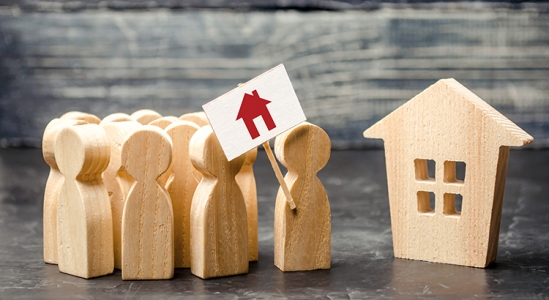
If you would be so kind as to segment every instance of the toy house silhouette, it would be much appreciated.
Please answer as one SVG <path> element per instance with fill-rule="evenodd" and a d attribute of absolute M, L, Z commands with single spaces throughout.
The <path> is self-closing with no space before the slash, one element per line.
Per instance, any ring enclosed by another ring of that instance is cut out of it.
<path fill-rule="evenodd" d="M 506 172 L 510 146 L 522 146 L 533 141 L 532 137 L 454 79 L 442 79 L 431 86 L 378 122 L 364 132 L 366 138 L 384 138 L 394 252 L 395 257 L 477 267 L 485 267 L 496 259 Z M 456 168 L 458 164 L 465 165 L 465 177 L 460 181 L 456 175 Z M 428 175 L 427 160 L 434 161 L 435 168 L 434 177 Z M 461 211 L 456 206 L 456 198 L 462 198 Z M 434 195 L 434 207 L 430 202 Z"/>

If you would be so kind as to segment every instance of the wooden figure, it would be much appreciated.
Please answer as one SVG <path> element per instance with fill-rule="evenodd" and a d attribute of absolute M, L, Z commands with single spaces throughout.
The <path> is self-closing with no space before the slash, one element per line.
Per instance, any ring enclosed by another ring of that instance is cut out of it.
<path fill-rule="evenodd" d="M 121 254 L 121 241 L 122 219 L 124 204 L 130 188 L 134 181 L 133 177 L 131 177 L 121 165 L 121 155 L 122 145 L 128 135 L 143 126 L 135 120 L 115 122 L 105 122 L 104 118 L 101 125 L 105 131 L 110 144 L 111 158 L 108 167 L 103 173 L 103 180 L 109 194 L 112 213 L 113 229 L 114 263 L 115 268 L 122 269 Z"/>
<path fill-rule="evenodd" d="M 258 223 L 257 200 L 256 183 L 253 171 L 253 165 L 257 157 L 257 148 L 254 148 L 246 153 L 245 161 L 240 171 L 236 176 L 236 180 L 239 186 L 242 191 L 246 206 L 248 225 L 248 251 L 249 261 L 258 261 Z"/>
<path fill-rule="evenodd" d="M 143 125 L 147 125 L 153 121 L 162 117 L 158 112 L 148 109 L 143 109 L 135 112 L 131 114 L 131 117 Z"/>
<path fill-rule="evenodd" d="M 99 124 L 101 121 L 98 117 L 92 114 L 82 112 L 78 111 L 70 111 L 61 116 L 60 119 L 65 120 L 82 120 L 88 122 L 86 123 L 95 124 Z"/>
<path fill-rule="evenodd" d="M 173 116 L 167 116 L 154 120 L 148 124 L 150 125 L 158 127 L 162 129 L 164 129 L 168 126 L 175 122 L 179 121 L 179 119 Z"/>
<path fill-rule="evenodd" d="M 393 242 L 395 257 L 484 268 L 496 259 L 505 179 L 510 146 L 522 146 L 532 142 L 533 138 L 454 79 L 441 79 L 364 132 L 364 137 L 384 139 L 385 146 Z M 459 163 L 465 167 L 465 178 L 456 177 L 456 167 Z M 435 165 L 434 177 L 428 175 L 427 160 L 432 160 Z M 429 201 L 434 196 L 434 207 Z M 461 209 L 457 200 L 462 198 Z"/>
<path fill-rule="evenodd" d="M 173 123 L 179 121 L 179 119 L 175 117 L 171 116 L 166 116 L 153 121 L 148 125 L 150 125 L 158 127 L 162 129 L 164 129 Z M 172 176 L 173 172 L 173 166 L 170 164 L 167 171 L 162 174 L 158 179 L 158 182 L 161 186 L 166 187 L 167 182 L 170 177 Z"/>
<path fill-rule="evenodd" d="M 192 136 L 190 154 L 193 165 L 202 173 L 203 177 L 196 190 L 191 205 L 191 272 L 202 279 L 242 274 L 248 272 L 247 216 L 245 204 L 242 193 L 235 179 L 236 174 L 240 171 L 245 159 L 245 154 L 239 156 L 229 162 L 224 154 L 218 141 L 210 126 L 203 126 Z"/>
<path fill-rule="evenodd" d="M 100 176 L 108 165 L 110 153 L 110 147 L 105 133 L 101 127 L 95 124 L 86 124 L 63 128 L 58 134 L 55 145 L 55 158 L 61 172 L 64 176 L 64 181 L 59 198 L 58 209 L 58 265 L 61 272 L 85 278 L 96 277 L 112 273 L 114 267 L 112 218 L 108 194 Z"/>
<path fill-rule="evenodd" d="M 173 211 L 171 200 L 165 189 L 157 183 L 156 179 L 167 170 L 172 158 L 172 145 L 170 137 L 163 131 L 155 126 L 146 125 L 135 131 L 127 138 L 122 147 L 122 165 L 131 176 L 136 180 L 129 193 L 124 207 L 122 223 L 122 280 L 169 279 L 173 277 L 174 269 L 174 234 Z"/>
<path fill-rule="evenodd" d="M 199 112 L 188 113 L 179 117 L 180 120 L 183 120 L 192 122 L 196 124 L 200 127 L 204 126 L 209 125 L 209 121 L 205 113 L 201 111 Z"/>
<path fill-rule="evenodd" d="M 316 175 L 329 161 L 331 145 L 328 135 L 318 126 L 305 122 L 278 136 L 275 141 L 275 150 L 277 158 L 289 170 L 284 179 L 286 182 L 297 207 L 294 211 L 288 206 L 282 189 L 279 190 L 276 200 L 274 230 L 274 247 L 275 264 L 281 271 L 300 271 L 330 268 L 331 250 L 331 218 L 329 201 L 325 190 L 321 182 Z"/>
<path fill-rule="evenodd" d="M 199 128 L 196 124 L 188 121 L 177 121 L 168 126 L 165 130 L 172 140 L 173 146 L 173 158 L 171 166 L 173 167 L 173 173 L 167 183 L 166 188 L 171 198 L 174 214 L 174 234 L 175 268 L 190 268 L 191 264 L 190 255 L 190 218 L 191 204 L 194 193 L 198 183 L 194 177 L 194 169 L 189 156 L 190 140 L 193 135 Z"/>
<path fill-rule="evenodd" d="M 117 112 L 119 113 L 114 113 L 107 116 L 101 120 L 100 125 L 108 122 L 112 122 L 129 121 L 134 121 L 134 120 L 130 115 L 123 113 Z"/>
<path fill-rule="evenodd" d="M 208 125 L 209 125 L 209 121 L 205 113 L 201 111 L 202 112 L 198 112 L 188 113 L 183 115 L 179 117 L 180 120 L 189 121 L 195 123 L 197 126 L 202 127 Z M 202 179 L 202 177 L 201 173 L 197 170 L 195 170 L 194 175 L 195 178 L 198 183 Z"/>
<path fill-rule="evenodd" d="M 50 167 L 50 172 L 45 187 L 43 213 L 43 234 L 44 256 L 44 262 L 52 264 L 57 264 L 58 260 L 57 227 L 57 216 L 59 195 L 63 184 L 64 179 L 63 175 L 59 170 L 55 157 L 55 140 L 60 130 L 69 126 L 86 124 L 86 121 L 53 119 L 47 126 L 44 132 L 42 144 L 43 156 L 45 161 Z"/>

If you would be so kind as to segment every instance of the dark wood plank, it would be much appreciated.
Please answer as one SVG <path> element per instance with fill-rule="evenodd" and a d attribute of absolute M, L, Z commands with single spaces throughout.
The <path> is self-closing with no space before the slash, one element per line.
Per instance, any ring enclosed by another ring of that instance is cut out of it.
<path fill-rule="evenodd" d="M 535 137 L 534 147 L 549 147 L 549 14 L 538 11 L 481 10 L 473 11 L 393 10 L 330 12 L 298 12 L 292 11 L 260 12 L 160 10 L 142 11 L 90 11 L 78 13 L 29 13 L 0 8 L 0 144 L 6 146 L 39 145 L 43 129 L 49 120 L 69 110 L 82 110 L 102 116 L 119 111 L 129 113 L 141 108 L 152 108 L 164 114 L 177 115 L 201 109 L 201 105 L 279 63 L 285 64 L 308 119 L 326 129 L 336 148 L 379 147 L 382 143 L 362 138 L 362 131 L 440 78 L 454 77 Z"/>
<path fill-rule="evenodd" d="M 267 10 L 290 9 L 310 11 L 311 10 L 371 10 L 385 8 L 421 8 L 450 9 L 491 9 L 495 8 L 514 9 L 549 9 L 549 5 L 543 1 L 513 0 L 486 0 L 482 1 L 466 0 L 443 1 L 437 0 L 372 0 L 368 1 L 358 0 L 288 0 L 284 1 L 274 0 L 254 0 L 250 1 L 230 0 L 107 0 L 54 0 L 50 1 L 34 0 L 0 0 L 0 6 L 12 6 L 25 11 L 74 11 L 96 9 L 113 9 L 117 10 L 166 8 L 173 9 L 188 9 L 215 8 L 242 10 Z"/>

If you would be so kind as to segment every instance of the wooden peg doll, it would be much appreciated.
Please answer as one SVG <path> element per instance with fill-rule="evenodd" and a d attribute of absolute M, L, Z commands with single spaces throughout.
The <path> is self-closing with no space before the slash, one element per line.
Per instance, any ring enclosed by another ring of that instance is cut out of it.
<path fill-rule="evenodd" d="M 119 113 L 114 113 L 107 116 L 101 120 L 100 125 L 101 125 L 108 122 L 112 122 L 129 121 L 134 121 L 134 120 L 130 115 L 123 113 L 117 112 Z"/>
<path fill-rule="evenodd" d="M 171 124 L 180 120 L 176 117 L 172 116 L 165 116 L 152 121 L 148 124 L 150 125 L 158 127 L 162 129 L 164 129 Z"/>
<path fill-rule="evenodd" d="M 257 157 L 257 148 L 254 148 L 246 153 L 245 161 L 241 170 L 236 176 L 236 180 L 243 193 L 246 206 L 248 225 L 248 249 L 249 261 L 258 261 L 258 223 L 257 200 L 256 182 L 253 170 L 253 165 Z"/>
<path fill-rule="evenodd" d="M 155 120 L 148 124 L 150 125 L 158 127 L 162 129 L 166 128 L 173 123 L 179 121 L 179 119 L 175 117 L 171 116 L 167 116 Z M 161 186 L 166 187 L 167 182 L 172 175 L 173 173 L 173 165 L 172 167 L 171 163 L 166 172 L 165 172 L 158 178 L 158 182 Z"/>
<path fill-rule="evenodd" d="M 101 125 L 105 131 L 109 142 L 111 152 L 109 165 L 103 174 L 103 180 L 109 194 L 112 213 L 113 227 L 114 265 L 116 269 L 121 269 L 122 265 L 121 258 L 121 242 L 122 216 L 125 200 L 128 194 L 130 188 L 134 181 L 133 177 L 131 177 L 121 165 L 121 151 L 122 145 L 128 135 L 142 126 L 141 124 L 134 120 L 116 122 L 118 121 L 106 122 L 104 118 Z"/>
<path fill-rule="evenodd" d="M 166 187 L 172 201 L 174 216 L 174 234 L 175 268 L 190 268 L 191 264 L 190 255 L 190 213 L 192 200 L 197 184 L 193 174 L 195 170 L 189 157 L 190 139 L 199 128 L 196 124 L 188 121 L 177 121 L 167 127 L 165 130 L 172 140 L 173 146 L 172 175 L 168 181 Z"/>
<path fill-rule="evenodd" d="M 131 117 L 143 125 L 146 125 L 153 121 L 162 117 L 158 112 L 148 109 L 143 109 L 141 110 L 135 111 L 135 112 L 131 114 Z"/>
<path fill-rule="evenodd" d="M 204 126 L 209 125 L 209 121 L 206 115 L 203 111 L 198 112 L 188 113 L 179 117 L 180 120 L 183 120 L 192 122 L 196 124 L 200 127 Z"/>
<path fill-rule="evenodd" d="M 124 207 L 122 221 L 122 280 L 131 280 L 169 279 L 173 277 L 174 269 L 174 248 L 173 244 L 174 234 L 173 210 L 170 198 L 164 187 L 158 185 L 157 178 L 167 170 L 172 158 L 172 145 L 170 137 L 158 127 L 147 125 L 138 129 L 128 136 L 122 147 L 122 165 L 125 169 L 135 180 L 126 200 Z"/>
<path fill-rule="evenodd" d="M 44 132 L 42 144 L 43 156 L 45 161 L 50 167 L 50 172 L 46 183 L 44 196 L 43 219 L 43 234 L 44 256 L 44 262 L 52 264 L 58 264 L 57 226 L 58 201 L 64 179 L 63 175 L 60 171 L 55 158 L 55 140 L 60 130 L 69 126 L 86 124 L 86 121 L 70 120 L 63 120 L 55 118 L 47 126 Z"/>
<path fill-rule="evenodd" d="M 283 192 L 279 190 L 276 200 L 275 211 L 274 236 L 274 245 L 275 264 L 281 271 L 299 271 L 330 268 L 330 255 L 331 233 L 330 208 L 326 192 L 321 182 L 316 175 L 326 164 L 329 159 L 331 146 L 329 137 L 321 128 L 312 124 L 305 122 L 278 136 L 275 141 L 276 156 L 288 170 L 285 180 L 296 205 L 296 210 L 292 211 L 287 203 Z"/>
<path fill-rule="evenodd" d="M 184 114 L 179 117 L 180 120 L 189 121 L 195 123 L 197 126 L 202 127 L 208 125 L 209 125 L 209 121 L 206 115 L 203 111 L 199 111 L 201 112 L 196 112 Z M 194 175 L 195 178 L 198 183 L 202 178 L 202 177 L 201 173 L 197 170 L 195 170 Z"/>
<path fill-rule="evenodd" d="M 112 218 L 108 194 L 100 176 L 108 165 L 110 153 L 110 147 L 105 133 L 101 127 L 95 124 L 86 124 L 67 127 L 61 130 L 58 134 L 55 145 L 55 157 L 60 170 L 64 177 L 64 181 L 59 198 L 58 209 L 58 265 L 61 272 L 85 278 L 90 278 L 112 273 L 114 268 Z"/>
<path fill-rule="evenodd" d="M 229 162 L 226 157 L 215 135 L 210 126 L 203 126 L 192 136 L 190 153 L 193 165 L 202 173 L 203 177 L 196 190 L 191 205 L 191 272 L 202 279 L 248 273 L 248 239 L 246 207 L 242 193 L 235 179 L 236 174 L 240 171 L 245 159 L 245 153 Z"/>
<path fill-rule="evenodd" d="M 99 124 L 101 121 L 98 117 L 92 114 L 82 112 L 78 111 L 70 111 L 61 116 L 60 119 L 65 120 L 81 120 L 91 124 Z"/>

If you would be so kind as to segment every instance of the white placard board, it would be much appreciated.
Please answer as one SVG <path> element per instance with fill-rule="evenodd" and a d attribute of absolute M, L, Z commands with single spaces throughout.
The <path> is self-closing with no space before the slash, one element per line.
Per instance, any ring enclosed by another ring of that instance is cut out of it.
<path fill-rule="evenodd" d="M 281 64 L 204 105 L 203 108 L 228 160 L 231 160 L 286 131 L 306 120 L 305 116 L 284 66 Z"/>

